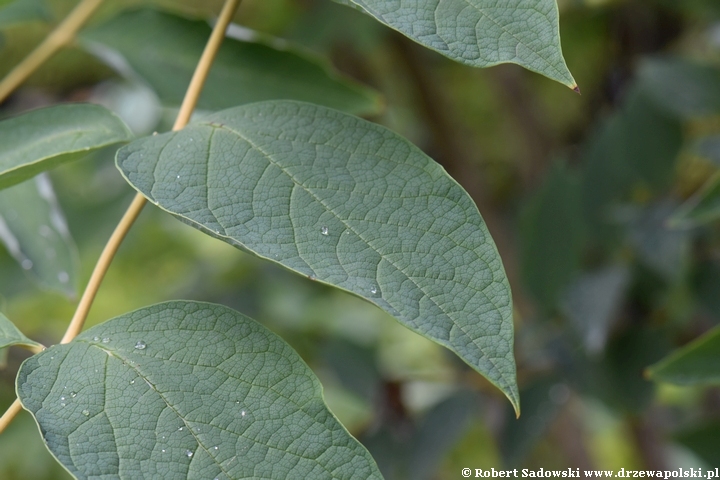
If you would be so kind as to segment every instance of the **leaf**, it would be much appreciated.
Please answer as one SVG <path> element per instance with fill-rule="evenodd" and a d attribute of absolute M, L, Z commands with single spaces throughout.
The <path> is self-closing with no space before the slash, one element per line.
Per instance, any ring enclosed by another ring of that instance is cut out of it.
<path fill-rule="evenodd" d="M 709 332 L 673 353 L 661 361 L 647 369 L 647 374 L 649 378 L 656 381 L 684 385 L 717 385 L 720 381 L 720 327 L 716 327 Z"/>
<path fill-rule="evenodd" d="M 521 253 L 523 278 L 529 290 L 544 308 L 548 310 L 554 309 L 561 293 L 578 271 L 585 242 L 585 223 L 582 210 L 580 183 L 576 175 L 566 167 L 558 163 L 552 167 L 543 185 L 532 197 L 525 208 L 521 217 L 520 227 L 522 243 Z"/>
<path fill-rule="evenodd" d="M 132 137 L 130 132 L 120 119 L 108 110 L 100 106 L 87 104 L 70 104 L 35 110 L 0 122 L 0 189 L 19 183 L 34 176 L 43 171 L 51 169 L 61 164 L 81 157 L 91 150 L 122 142 L 129 141 Z"/>
<path fill-rule="evenodd" d="M 701 424 L 685 429 L 673 435 L 675 441 L 681 445 L 689 449 L 705 462 L 709 465 L 716 465 L 720 464 L 720 451 L 717 447 L 720 443 L 720 421 L 714 420 L 704 420 Z"/>
<path fill-rule="evenodd" d="M 50 20 L 50 13 L 45 4 L 44 0 L 17 0 L 0 7 L 0 28 L 30 21 L 41 20 L 47 21 Z"/>
<path fill-rule="evenodd" d="M 60 292 L 71 297 L 76 294 L 75 288 L 77 281 L 78 257 L 75 245 L 47 174 L 41 174 L 33 180 L 0 191 L 0 240 L 25 271 L 42 287 Z"/>
<path fill-rule="evenodd" d="M 603 351 L 610 331 L 617 319 L 617 315 L 629 285 L 630 273 L 627 267 L 620 265 L 616 265 L 581 274 L 565 291 L 560 306 L 572 326 L 582 338 L 586 351 L 591 354 L 597 354 Z"/>
<path fill-rule="evenodd" d="M 488 67 L 503 63 L 515 63 L 575 89 L 577 85 L 566 65 L 561 51 L 556 0 L 510 0 L 499 3 L 491 0 L 412 0 L 403 2 L 383 0 L 335 0 L 346 5 L 352 5 L 413 40 L 458 62 L 475 67 Z"/>
<path fill-rule="evenodd" d="M 641 84 L 652 100 L 660 107 L 680 117 L 689 118 L 711 115 L 720 113 L 720 69 L 677 58 L 655 58 L 643 60 L 638 73 Z"/>
<path fill-rule="evenodd" d="M 502 390 L 518 409 L 514 356 L 511 295 L 500 257 L 482 218 L 466 192 L 436 163 L 403 138 L 382 127 L 342 113 L 317 106 L 289 101 L 273 101 L 239 107 L 218 113 L 182 130 L 137 140 L 117 152 L 117 165 L 130 184 L 155 204 L 201 231 L 301 274 L 363 297 L 393 315 L 408 328 L 452 350 Z"/>
<path fill-rule="evenodd" d="M 31 347 L 42 347 L 40 344 L 28 338 L 8 319 L 0 312 L 0 349 L 15 345 L 19 345 Z"/>
<path fill-rule="evenodd" d="M 683 227 L 692 226 L 709 223 L 717 220 L 720 216 L 720 173 L 709 179 L 703 187 L 694 195 L 678 208 L 668 220 L 668 224 L 674 227 Z"/>
<path fill-rule="evenodd" d="M 323 403 L 321 384 L 300 357 L 281 339 L 251 319 L 224 306 L 194 302 L 174 301 L 144 308 L 113 319 L 86 331 L 69 344 L 54 346 L 22 363 L 17 382 L 18 397 L 37 420 L 48 448 L 77 479 L 102 476 L 117 478 L 288 478 L 381 478 L 370 455 L 340 424 Z"/>
<path fill-rule="evenodd" d="M 242 31 L 251 39 L 245 42 L 226 37 L 217 55 L 198 104 L 200 109 L 217 110 L 262 100 L 285 98 L 312 102 L 358 114 L 377 113 L 382 107 L 382 100 L 378 93 L 338 74 L 322 59 L 278 41 L 271 44 L 261 41 L 253 31 Z M 176 105 L 180 104 L 211 31 L 205 22 L 187 20 L 167 14 L 148 10 L 141 10 L 122 14 L 103 25 L 82 34 L 84 39 L 105 44 L 120 52 L 134 70 L 154 88 L 163 102 Z"/>

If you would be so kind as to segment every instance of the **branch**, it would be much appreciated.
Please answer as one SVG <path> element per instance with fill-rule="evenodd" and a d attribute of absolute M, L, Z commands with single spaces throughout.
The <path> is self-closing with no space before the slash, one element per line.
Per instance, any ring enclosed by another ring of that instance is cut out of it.
<path fill-rule="evenodd" d="M 57 51 L 72 41 L 79 30 L 96 10 L 103 0 L 82 0 L 72 11 L 45 39 L 41 44 L 37 47 L 0 82 L 0 104 L 33 73 Z"/>

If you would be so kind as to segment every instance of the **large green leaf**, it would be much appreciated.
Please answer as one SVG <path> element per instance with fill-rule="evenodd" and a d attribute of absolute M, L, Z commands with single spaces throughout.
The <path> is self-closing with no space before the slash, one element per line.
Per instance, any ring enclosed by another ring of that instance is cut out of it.
<path fill-rule="evenodd" d="M 19 345 L 31 347 L 40 347 L 41 345 L 28 338 L 8 319 L 0 312 L 0 349 L 15 345 Z"/>
<path fill-rule="evenodd" d="M 0 240 L 25 271 L 42 287 L 57 291 L 69 296 L 75 296 L 77 264 L 77 251 L 47 174 L 41 174 L 34 179 L 4 190 L 0 190 Z"/>
<path fill-rule="evenodd" d="M 674 352 L 666 358 L 650 367 L 647 372 L 650 378 L 657 381 L 682 385 L 715 385 L 720 384 L 720 326 L 716 328 L 682 348 Z"/>
<path fill-rule="evenodd" d="M 289 101 L 272 101 L 244 106 L 217 113 L 183 130 L 137 140 L 117 152 L 117 164 L 128 182 L 155 204 L 206 233 L 314 279 L 359 295 L 390 313 L 409 328 L 453 350 L 506 394 L 517 410 L 519 402 L 515 377 L 511 295 L 500 257 L 481 216 L 467 193 L 439 166 L 412 144 L 385 128 L 324 107 Z"/>
<path fill-rule="evenodd" d="M 307 101 L 359 114 L 376 113 L 382 106 L 381 97 L 376 92 L 341 76 L 319 58 L 279 42 L 271 44 L 259 40 L 243 41 L 226 38 L 217 55 L 198 104 L 201 109 L 219 110 L 256 101 L 283 98 Z M 102 43 L 120 52 L 134 70 L 155 89 L 162 101 L 171 104 L 180 104 L 211 31 L 205 22 L 187 20 L 167 14 L 148 10 L 141 10 L 122 14 L 105 24 L 82 35 L 84 39 Z"/>
<path fill-rule="evenodd" d="M 359 479 L 380 478 L 376 465 L 365 449 L 349 435 L 324 404 L 320 382 L 288 344 L 251 319 L 220 305 L 178 301 L 147 307 L 116 318 L 87 331 L 68 344 L 56 345 L 24 362 L 18 375 L 17 392 L 24 406 L 35 416 L 47 446 L 63 465 L 78 478 L 273 478 L 355 478 Z"/>
<path fill-rule="evenodd" d="M 35 110 L 0 122 L 0 189 L 19 183 L 34 176 L 43 171 L 51 169 L 62 163 L 76 159 L 94 149 L 130 140 L 132 136 L 129 130 L 120 119 L 108 110 L 100 106 L 87 104 L 70 104 Z"/>
<path fill-rule="evenodd" d="M 417 42 L 454 60 L 475 67 L 487 67 L 503 63 L 514 63 L 553 79 L 573 89 L 577 86 L 564 61 L 561 50 L 556 0 L 509 0 L 502 2 L 490 0 L 336 0 L 343 4 L 355 6 L 372 16 L 382 23 L 402 33 Z"/>

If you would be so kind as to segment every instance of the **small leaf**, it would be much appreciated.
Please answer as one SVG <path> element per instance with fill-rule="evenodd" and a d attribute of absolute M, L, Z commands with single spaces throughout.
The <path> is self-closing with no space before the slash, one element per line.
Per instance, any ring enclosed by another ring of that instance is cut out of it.
<path fill-rule="evenodd" d="M 16 379 L 18 395 L 23 404 L 35 417 L 49 450 L 77 478 L 105 476 L 115 478 L 289 478 L 382 478 L 368 452 L 342 427 L 323 402 L 321 385 L 308 367 L 286 343 L 253 320 L 224 306 L 193 302 L 176 301 L 147 307 L 121 316 L 86 331 L 69 344 L 55 346 L 25 361 Z"/>
<path fill-rule="evenodd" d="M 30 347 L 41 347 L 40 344 L 28 338 L 8 319 L 0 312 L 0 349 L 15 345 L 20 345 Z"/>
<path fill-rule="evenodd" d="M 82 104 L 70 104 L 35 110 L 0 122 L 0 189 L 19 183 L 34 176 L 43 171 L 51 169 L 63 163 L 79 158 L 94 149 L 130 140 L 132 135 L 122 121 L 107 109 L 96 105 Z"/>
<path fill-rule="evenodd" d="M 518 401 L 513 352 L 513 326 L 510 288 L 497 251 L 483 220 L 467 193 L 437 164 L 409 142 L 383 127 L 322 107 L 290 101 L 273 101 L 244 106 L 220 112 L 180 131 L 140 139 L 118 151 L 117 165 L 130 184 L 155 204 L 201 231 L 308 277 L 351 292 L 379 306 L 414 331 L 453 350 L 506 394 L 517 410 Z"/>
<path fill-rule="evenodd" d="M 253 31 L 243 31 L 248 40 L 225 39 L 214 62 L 198 104 L 200 109 L 219 110 L 238 105 L 264 100 L 286 98 L 312 102 L 358 114 L 377 113 L 382 107 L 381 97 L 374 91 L 338 74 L 324 60 L 279 41 L 270 43 L 262 41 Z M 188 20 L 147 9 L 122 14 L 103 25 L 82 34 L 84 39 L 104 44 L 120 52 L 134 70 L 154 88 L 161 100 L 169 104 L 180 105 L 211 30 L 205 22 Z"/>
<path fill-rule="evenodd" d="M 411 39 L 456 61 L 475 67 L 487 67 L 503 63 L 515 63 L 559 82 L 573 89 L 578 87 L 564 61 L 561 50 L 556 0 L 510 0 L 502 2 L 491 0 L 412 0 L 403 2 L 383 0 L 335 0 L 342 4 L 355 6 L 384 24 L 402 33 Z"/>
<path fill-rule="evenodd" d="M 720 326 L 709 332 L 673 353 L 658 363 L 648 368 L 647 373 L 648 377 L 656 381 L 684 385 L 715 385 L 720 384 Z"/>
<path fill-rule="evenodd" d="M 0 191 L 0 240 L 25 271 L 42 287 L 60 292 L 71 297 L 75 295 L 76 277 L 78 259 L 75 245 L 47 174 L 40 174 L 35 179 Z"/>

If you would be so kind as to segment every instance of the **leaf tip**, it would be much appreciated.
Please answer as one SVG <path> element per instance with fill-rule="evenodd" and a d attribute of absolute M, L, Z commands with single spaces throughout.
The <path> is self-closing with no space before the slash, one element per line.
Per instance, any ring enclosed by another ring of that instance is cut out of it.
<path fill-rule="evenodd" d="M 580 95 L 582 95 L 579 87 L 577 84 L 573 84 L 575 85 L 570 88 L 573 90 L 573 91 Z"/>

